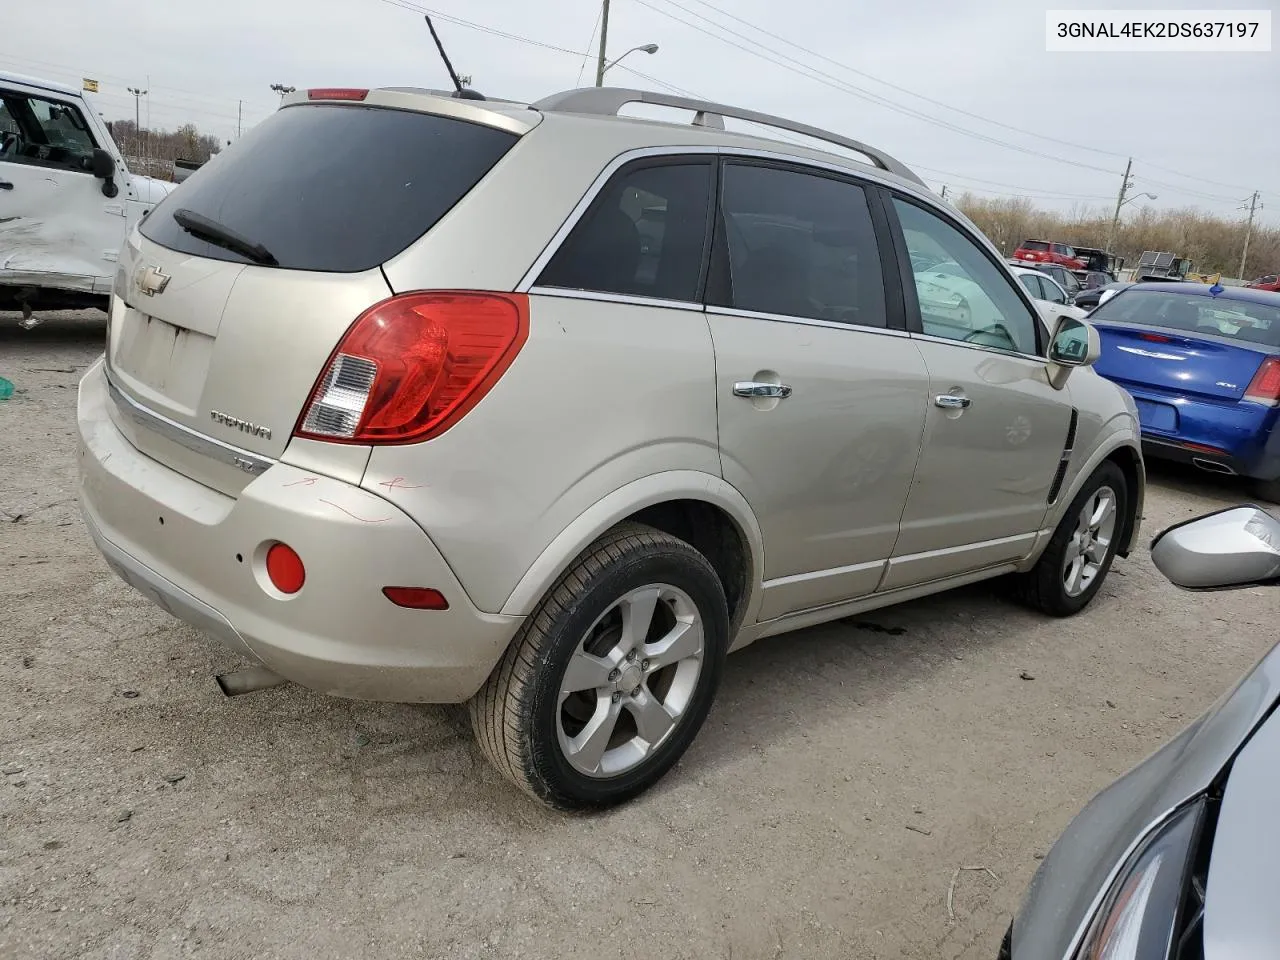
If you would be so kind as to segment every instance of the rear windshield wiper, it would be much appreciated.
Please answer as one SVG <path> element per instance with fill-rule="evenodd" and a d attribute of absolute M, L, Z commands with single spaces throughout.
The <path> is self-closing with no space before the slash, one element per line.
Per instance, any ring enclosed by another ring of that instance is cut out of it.
<path fill-rule="evenodd" d="M 278 260 L 262 244 L 254 242 L 217 222 L 186 208 L 180 208 L 171 215 L 183 230 L 197 238 L 240 254 L 260 265 L 279 266 Z"/>

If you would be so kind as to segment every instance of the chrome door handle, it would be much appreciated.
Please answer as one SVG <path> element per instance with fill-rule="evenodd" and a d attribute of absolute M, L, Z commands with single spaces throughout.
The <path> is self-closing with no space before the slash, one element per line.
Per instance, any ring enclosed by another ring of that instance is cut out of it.
<path fill-rule="evenodd" d="M 5 181 L 0 181 L 0 189 L 9 190 L 13 190 L 13 183 Z"/>
<path fill-rule="evenodd" d="M 733 383 L 733 396 L 746 398 L 785 399 L 792 395 L 792 387 L 788 385 L 754 381 L 741 381 Z"/>
<path fill-rule="evenodd" d="M 937 407 L 948 409 L 967 409 L 971 404 L 970 398 L 952 394 L 935 396 L 934 402 Z"/>

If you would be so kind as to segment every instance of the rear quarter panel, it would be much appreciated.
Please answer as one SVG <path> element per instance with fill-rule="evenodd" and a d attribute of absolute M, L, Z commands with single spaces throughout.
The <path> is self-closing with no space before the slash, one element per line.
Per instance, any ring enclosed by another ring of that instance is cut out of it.
<path fill-rule="evenodd" d="M 700 311 L 540 295 L 532 295 L 529 338 L 509 370 L 466 417 L 444 434 L 421 444 L 374 448 L 362 485 L 399 505 L 425 529 L 480 610 L 501 611 L 516 585 L 549 545 L 597 502 L 633 481 L 667 471 L 692 471 L 705 476 L 708 488 L 720 482 L 713 349 L 705 318 Z"/>

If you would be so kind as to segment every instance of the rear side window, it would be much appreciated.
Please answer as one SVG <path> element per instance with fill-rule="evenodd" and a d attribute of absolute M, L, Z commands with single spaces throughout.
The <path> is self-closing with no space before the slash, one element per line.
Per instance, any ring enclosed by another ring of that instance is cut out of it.
<path fill-rule="evenodd" d="M 1070 257 L 1074 257 L 1074 251 L 1069 246 L 1062 244 L 1054 244 L 1053 246 L 1054 252 L 1060 255 Z"/>
<path fill-rule="evenodd" d="M 174 220 L 174 211 L 187 210 L 264 249 L 284 268 L 328 272 L 360 272 L 385 263 L 423 235 L 489 172 L 518 139 L 511 133 L 451 118 L 413 112 L 352 105 L 304 105 L 282 109 L 193 174 L 140 224 L 143 235 L 168 248 L 199 256 L 236 262 L 252 262 L 241 254 L 190 235 Z"/>
<path fill-rule="evenodd" d="M 880 327 L 887 326 L 882 267 L 865 191 L 856 184 L 820 175 L 779 168 L 729 163 L 724 168 L 721 205 L 728 256 L 729 287 L 717 297 L 720 305 L 757 312 Z"/>
<path fill-rule="evenodd" d="M 1018 274 L 1018 279 L 1027 290 L 1032 297 L 1036 299 L 1045 299 L 1045 293 L 1038 277 L 1030 274 Z"/>
<path fill-rule="evenodd" d="M 536 285 L 680 301 L 696 301 L 702 273 L 709 221 L 712 167 L 710 160 L 655 164 L 651 162 L 628 166 L 613 176 L 541 274 Z"/>

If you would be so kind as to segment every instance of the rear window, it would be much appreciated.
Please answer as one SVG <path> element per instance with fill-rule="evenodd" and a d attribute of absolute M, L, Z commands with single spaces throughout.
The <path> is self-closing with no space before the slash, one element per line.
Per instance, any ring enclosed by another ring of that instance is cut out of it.
<path fill-rule="evenodd" d="M 1132 288 L 1112 298 L 1089 315 L 1091 320 L 1139 324 L 1195 334 L 1207 334 L 1280 348 L 1280 307 L 1245 301 Z"/>
<path fill-rule="evenodd" d="M 424 234 L 480 180 L 518 139 L 514 134 L 461 120 L 413 112 L 352 105 L 305 105 L 282 109 L 193 174 L 140 224 L 141 234 L 165 247 L 198 256 L 236 262 L 252 262 L 239 253 L 194 237 L 174 221 L 173 212 L 186 209 L 267 250 L 282 268 L 330 272 L 360 272 L 385 263 Z"/>
<path fill-rule="evenodd" d="M 1040 251 L 1045 252 L 1049 250 L 1049 243 L 1042 241 L 1028 240 L 1021 243 L 1021 249 L 1032 251 Z"/>

